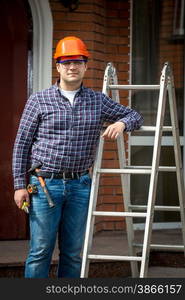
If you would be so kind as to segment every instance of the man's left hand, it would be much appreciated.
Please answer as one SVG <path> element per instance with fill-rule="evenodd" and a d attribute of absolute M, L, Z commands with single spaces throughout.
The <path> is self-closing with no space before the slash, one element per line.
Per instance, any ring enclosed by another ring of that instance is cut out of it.
<path fill-rule="evenodd" d="M 104 132 L 102 136 L 104 138 L 115 139 L 122 133 L 125 128 L 125 124 L 122 122 L 118 121 L 113 124 L 109 125 Z"/>

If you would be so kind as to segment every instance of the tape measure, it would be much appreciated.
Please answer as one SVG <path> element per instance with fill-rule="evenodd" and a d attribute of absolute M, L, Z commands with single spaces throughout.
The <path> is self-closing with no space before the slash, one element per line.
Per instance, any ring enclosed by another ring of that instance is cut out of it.
<path fill-rule="evenodd" d="M 27 213 L 29 213 L 29 207 L 28 209 L 29 205 L 28 202 L 24 201 L 21 208 L 23 210 Z"/>

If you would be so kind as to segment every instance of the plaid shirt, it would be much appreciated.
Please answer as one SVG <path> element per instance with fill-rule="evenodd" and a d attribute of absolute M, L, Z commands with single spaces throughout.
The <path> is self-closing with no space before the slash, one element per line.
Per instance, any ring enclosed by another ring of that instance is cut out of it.
<path fill-rule="evenodd" d="M 68 99 L 61 95 L 58 85 L 54 85 L 49 88 L 31 95 L 27 102 L 22 115 L 14 146 L 13 155 L 13 166 L 14 188 L 19 189 L 26 187 L 26 174 L 29 167 L 34 164 L 40 162 L 42 165 L 41 170 L 49 172 L 82 172 L 90 168 L 93 163 L 101 129 L 104 122 L 111 122 L 120 121 L 124 122 L 126 126 L 125 130 L 130 131 L 137 129 L 141 126 L 143 119 L 139 113 L 129 108 L 117 103 L 110 98 L 100 92 L 96 92 L 82 86 L 75 96 L 73 108 Z"/>

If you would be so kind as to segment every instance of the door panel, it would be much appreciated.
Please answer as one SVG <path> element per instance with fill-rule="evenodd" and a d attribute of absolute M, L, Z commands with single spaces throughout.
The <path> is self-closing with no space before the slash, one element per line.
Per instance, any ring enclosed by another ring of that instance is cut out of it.
<path fill-rule="evenodd" d="M 16 0 L 0 0 L 0 36 L 1 40 L 0 55 L 1 74 L 0 75 L 1 114 L 0 121 L 0 138 L 1 142 L 0 153 L 0 181 L 1 185 L 0 190 L 0 239 L 24 239 L 27 235 L 27 218 L 24 213 L 17 208 L 14 202 L 13 197 L 14 193 L 13 188 L 12 172 L 11 167 L 13 145 L 21 114 L 27 97 L 27 64 L 28 42 L 28 24 L 26 10 L 24 1 Z"/>

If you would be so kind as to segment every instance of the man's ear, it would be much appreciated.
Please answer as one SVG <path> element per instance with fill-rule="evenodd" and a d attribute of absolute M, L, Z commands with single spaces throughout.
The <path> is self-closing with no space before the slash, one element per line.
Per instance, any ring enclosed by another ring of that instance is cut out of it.
<path fill-rule="evenodd" d="M 60 64 L 58 63 L 56 63 L 56 68 L 59 73 L 60 71 L 59 72 Z"/>

